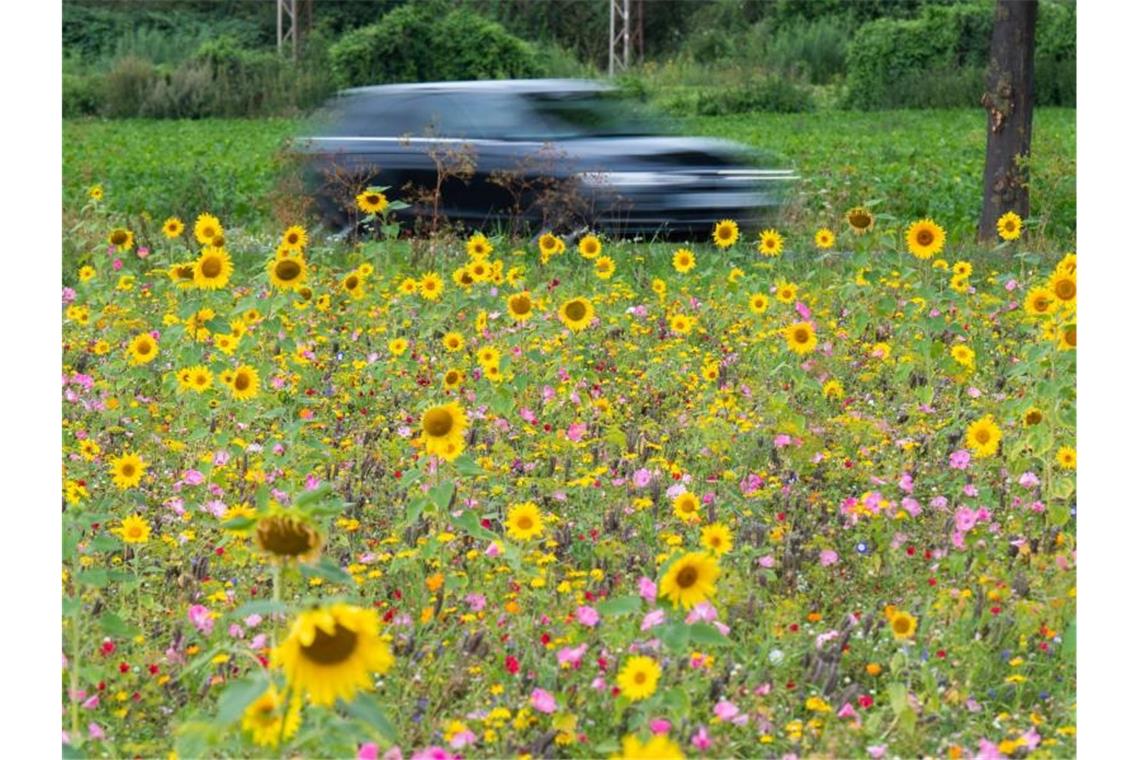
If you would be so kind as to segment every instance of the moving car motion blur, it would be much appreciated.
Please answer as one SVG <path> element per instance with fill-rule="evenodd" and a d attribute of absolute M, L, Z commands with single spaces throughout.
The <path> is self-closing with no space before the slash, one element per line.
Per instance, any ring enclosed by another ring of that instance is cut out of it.
<path fill-rule="evenodd" d="M 719 219 L 732 218 L 745 225 L 776 211 L 795 177 L 792 171 L 763 165 L 761 154 L 729 141 L 669 135 L 667 123 L 608 85 L 584 80 L 502 80 L 376 86 L 345 90 L 330 101 L 295 145 L 306 157 L 306 183 L 327 225 L 340 230 L 353 225 L 350 190 L 379 185 L 391 188 L 388 194 L 412 204 L 401 216 L 440 216 L 472 228 L 523 227 L 568 230 L 584 227 L 620 235 L 704 234 Z"/>

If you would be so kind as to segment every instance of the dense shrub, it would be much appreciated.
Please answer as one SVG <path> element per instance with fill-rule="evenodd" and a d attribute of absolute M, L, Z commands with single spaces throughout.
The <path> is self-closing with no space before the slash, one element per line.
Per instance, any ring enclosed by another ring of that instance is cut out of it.
<path fill-rule="evenodd" d="M 792 113 L 812 110 L 813 104 L 810 90 L 783 77 L 777 76 L 768 76 L 738 87 L 711 88 L 700 91 L 696 99 L 695 110 L 698 115 L 713 116 L 755 112 L 765 112 Z"/>
<path fill-rule="evenodd" d="M 398 82 L 510 78 L 524 78 L 538 75 L 542 71 L 535 52 L 528 43 L 507 33 L 500 25 L 463 8 L 453 8 L 443 3 L 428 3 L 403 6 L 385 15 L 379 23 L 350 32 L 329 49 L 330 62 L 337 84 L 342 87 Z"/>
<path fill-rule="evenodd" d="M 842 76 L 845 72 L 847 49 L 850 30 L 835 17 L 823 17 L 800 25 L 786 27 L 775 32 L 766 43 L 764 61 L 785 74 L 802 77 L 814 84 L 825 84 Z"/>
<path fill-rule="evenodd" d="M 119 59 L 105 78 L 103 84 L 103 104 L 101 110 L 105 115 L 118 118 L 136 116 L 141 112 L 142 105 L 147 99 L 158 77 L 155 67 L 148 61 L 134 57 Z"/>
<path fill-rule="evenodd" d="M 62 113 L 65 118 L 93 115 L 97 113 L 102 99 L 101 86 L 102 78 L 97 76 L 64 73 L 62 81 Z"/>
<path fill-rule="evenodd" d="M 847 53 L 847 95 L 844 104 L 857 108 L 881 108 L 977 105 L 984 87 L 984 76 L 992 34 L 994 11 L 991 2 L 943 6 L 927 6 L 917 19 L 881 18 L 861 26 L 852 40 Z M 1043 2 L 1037 25 L 1036 76 L 1036 102 L 1040 105 L 1071 105 L 1075 103 L 1075 9 L 1069 4 Z"/>

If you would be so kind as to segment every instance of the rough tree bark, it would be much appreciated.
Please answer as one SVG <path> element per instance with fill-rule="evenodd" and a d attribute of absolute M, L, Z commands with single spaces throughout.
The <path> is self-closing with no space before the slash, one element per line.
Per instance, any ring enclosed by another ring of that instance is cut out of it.
<path fill-rule="evenodd" d="M 1034 80 L 1033 67 L 1036 22 L 1038 6 L 1037 0 L 998 0 L 990 52 L 986 91 L 981 102 L 988 115 L 988 135 L 983 187 L 983 205 L 978 235 L 980 242 L 996 238 L 996 224 L 999 217 L 1011 209 L 1024 219 L 1029 213 L 1028 169 L 1023 163 L 1030 153 Z"/>

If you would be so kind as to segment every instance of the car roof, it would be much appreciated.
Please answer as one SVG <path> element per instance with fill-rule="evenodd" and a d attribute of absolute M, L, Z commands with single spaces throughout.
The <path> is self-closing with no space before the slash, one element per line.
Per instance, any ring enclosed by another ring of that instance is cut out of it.
<path fill-rule="evenodd" d="M 460 92 L 467 93 L 554 93 L 599 92 L 614 89 L 605 83 L 582 79 L 517 79 L 515 80 L 483 80 L 379 85 L 360 87 L 343 90 L 338 94 L 343 96 L 362 95 L 385 95 Z"/>

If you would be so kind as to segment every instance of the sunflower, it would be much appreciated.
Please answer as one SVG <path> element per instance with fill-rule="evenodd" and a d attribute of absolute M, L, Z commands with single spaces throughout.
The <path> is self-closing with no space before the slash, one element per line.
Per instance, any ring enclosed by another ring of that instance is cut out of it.
<path fill-rule="evenodd" d="M 227 355 L 232 355 L 238 346 L 239 340 L 237 336 L 230 334 L 215 334 L 212 338 L 214 346 L 223 353 Z"/>
<path fill-rule="evenodd" d="M 1024 307 L 1027 313 L 1033 316 L 1044 316 L 1054 313 L 1057 309 L 1058 303 L 1051 288 L 1037 286 L 1030 289 L 1026 296 Z"/>
<path fill-rule="evenodd" d="M 1076 274 L 1076 264 L 1077 262 L 1075 253 L 1067 253 L 1055 267 L 1055 272 L 1063 272 L 1074 275 Z"/>
<path fill-rule="evenodd" d="M 667 289 L 667 284 L 662 278 L 654 278 L 651 283 L 651 288 L 655 294 L 657 294 L 660 299 L 664 299 Z"/>
<path fill-rule="evenodd" d="M 455 284 L 467 291 L 475 284 L 475 279 L 469 266 L 462 266 L 452 272 L 452 279 Z"/>
<path fill-rule="evenodd" d="M 146 543 L 149 539 L 151 531 L 149 524 L 138 515 L 131 515 L 123 519 L 119 527 L 115 531 L 120 537 L 124 543 L 133 544 L 139 544 Z"/>
<path fill-rule="evenodd" d="M 642 743 L 636 735 L 629 735 L 623 738 L 620 752 L 610 756 L 610 760 L 684 760 L 684 755 L 679 745 L 664 734 L 654 734 L 647 742 Z"/>
<path fill-rule="evenodd" d="M 776 294 L 776 298 L 779 302 L 787 304 L 793 303 L 796 299 L 798 294 L 798 286 L 792 283 L 782 283 L 777 286 Z"/>
<path fill-rule="evenodd" d="M 595 261 L 595 273 L 598 278 L 603 280 L 607 280 L 611 278 L 615 272 L 615 264 L 613 258 L 606 256 L 600 256 Z"/>
<path fill-rule="evenodd" d="M 402 280 L 398 286 L 399 292 L 405 295 L 412 295 L 418 292 L 419 288 L 419 283 L 414 278 L 408 277 Z"/>
<path fill-rule="evenodd" d="M 435 301 L 439 299 L 444 289 L 444 284 L 440 275 L 434 272 L 429 272 L 423 276 L 419 284 L 419 291 L 421 296 L 425 299 L 431 301 Z"/>
<path fill-rule="evenodd" d="M 749 308 L 752 313 L 759 315 L 763 314 L 769 307 L 769 299 L 764 293 L 757 293 L 750 296 L 749 301 Z"/>
<path fill-rule="evenodd" d="M 733 537 L 729 528 L 721 523 L 714 523 L 701 528 L 701 544 L 717 558 L 731 551 L 733 544 Z"/>
<path fill-rule="evenodd" d="M 443 377 L 443 385 L 446 390 L 455 390 L 461 385 L 464 379 L 464 372 L 460 369 L 453 368 L 448 370 Z"/>
<path fill-rule="evenodd" d="M 1009 211 L 998 219 L 996 226 L 997 231 L 1000 237 L 1006 241 L 1011 241 L 1020 238 L 1023 224 L 1021 217 L 1013 211 Z"/>
<path fill-rule="evenodd" d="M 544 530 L 544 522 L 543 517 L 537 505 L 529 501 L 512 505 L 509 510 L 506 522 L 507 535 L 513 540 L 524 541 L 541 536 Z"/>
<path fill-rule="evenodd" d="M 488 239 L 481 233 L 476 233 L 468 239 L 465 245 L 466 251 L 469 257 L 473 259 L 482 259 L 488 256 L 493 252 L 494 248 Z"/>
<path fill-rule="evenodd" d="M 207 246 L 195 262 L 194 267 L 194 284 L 197 288 L 212 290 L 223 288 L 227 285 L 234 268 L 228 252 L 223 248 L 211 246 Z"/>
<path fill-rule="evenodd" d="M 1064 351 L 1075 350 L 1077 343 L 1077 328 L 1075 324 L 1071 324 L 1065 326 L 1059 330 L 1057 338 L 1057 344 L 1060 349 Z"/>
<path fill-rule="evenodd" d="M 668 598 L 675 606 L 679 604 L 687 611 L 696 604 L 709 598 L 715 591 L 715 582 L 721 571 L 715 558 L 703 552 L 688 552 L 673 563 L 662 578 L 659 595 Z"/>
<path fill-rule="evenodd" d="M 823 384 L 821 391 L 825 398 L 834 399 L 840 399 L 845 395 L 845 390 L 842 384 L 838 380 L 832 379 Z"/>
<path fill-rule="evenodd" d="M 445 349 L 450 352 L 457 352 L 462 350 L 465 346 L 465 340 L 461 334 L 453 331 L 445 334 L 441 341 Z"/>
<path fill-rule="evenodd" d="M 700 502 L 695 494 L 687 491 L 678 495 L 673 502 L 673 510 L 675 515 L 684 522 L 689 523 L 699 522 L 700 518 Z"/>
<path fill-rule="evenodd" d="M 402 355 L 408 349 L 408 341 L 403 338 L 395 338 L 388 342 L 388 348 L 391 354 L 397 357 Z"/>
<path fill-rule="evenodd" d="M 308 270 L 306 262 L 303 256 L 297 255 L 286 258 L 275 258 L 269 262 L 268 269 L 270 283 L 275 288 L 290 291 L 296 291 L 306 279 Z"/>
<path fill-rule="evenodd" d="M 931 219 L 927 218 L 915 222 L 909 226 L 906 235 L 907 246 L 910 253 L 919 259 L 924 260 L 928 259 L 942 251 L 946 237 L 944 229 Z"/>
<path fill-rule="evenodd" d="M 784 239 L 776 230 L 772 229 L 761 231 L 761 237 L 757 244 L 757 251 L 767 257 L 777 257 L 782 253 Z"/>
<path fill-rule="evenodd" d="M 786 343 L 788 348 L 798 354 L 805 355 L 814 350 L 817 345 L 818 341 L 813 325 L 805 320 L 790 325 L 784 330 Z"/>
<path fill-rule="evenodd" d="M 988 415 L 975 421 L 968 426 L 966 433 L 966 446 L 972 450 L 979 459 L 990 457 L 997 453 L 1001 438 L 1001 431 L 992 416 Z"/>
<path fill-rule="evenodd" d="M 1033 405 L 1022 414 L 1022 421 L 1025 427 L 1030 427 L 1040 424 L 1043 420 L 1044 416 L 1042 410 Z"/>
<path fill-rule="evenodd" d="M 101 451 L 101 447 L 94 441 L 89 438 L 85 438 L 80 442 L 79 447 L 80 453 L 84 460 L 88 461 L 92 461 L 98 456 Z"/>
<path fill-rule="evenodd" d="M 295 695 L 286 709 L 284 696 L 271 684 L 263 694 L 252 702 L 244 711 L 241 725 L 243 730 L 248 732 L 253 743 L 257 746 L 276 748 L 281 739 L 288 739 L 295 735 L 300 725 L 300 715 L 302 703 L 299 694 Z"/>
<path fill-rule="evenodd" d="M 97 184 L 90 187 L 87 192 L 90 199 L 97 202 L 102 200 L 104 196 L 104 188 L 100 185 Z"/>
<path fill-rule="evenodd" d="M 126 453 L 118 457 L 112 459 L 109 466 L 114 485 L 123 490 L 138 486 L 147 470 L 147 465 L 137 454 Z"/>
<path fill-rule="evenodd" d="M 635 702 L 648 698 L 655 693 L 661 673 L 661 668 L 653 658 L 645 656 L 634 656 L 627 660 L 622 667 L 616 679 L 622 695 L 630 700 Z"/>
<path fill-rule="evenodd" d="M 358 300 L 364 297 L 364 280 L 357 271 L 354 270 L 345 276 L 341 282 L 342 289 L 354 299 Z"/>
<path fill-rule="evenodd" d="M 388 201 L 385 195 L 381 192 L 373 190 L 367 190 L 355 196 L 358 208 L 367 214 L 374 214 L 383 213 L 388 205 Z"/>
<path fill-rule="evenodd" d="M 965 275 L 953 275 L 950 280 L 950 288 L 956 292 L 965 294 L 970 291 L 969 277 Z"/>
<path fill-rule="evenodd" d="M 522 322 L 529 318 L 533 314 L 534 305 L 530 293 L 526 291 L 507 296 L 507 310 L 511 317 L 517 321 Z"/>
<path fill-rule="evenodd" d="M 539 238 L 539 249 L 544 262 L 548 261 L 550 257 L 559 253 L 564 249 L 564 244 L 562 240 L 548 231 Z"/>
<path fill-rule="evenodd" d="M 498 349 L 490 345 L 480 348 L 476 355 L 477 360 L 481 366 L 485 368 L 495 366 L 499 366 L 501 359 L 501 355 Z"/>
<path fill-rule="evenodd" d="M 905 611 L 895 611 L 890 618 L 890 627 L 895 639 L 900 640 L 910 639 L 915 633 L 917 626 L 917 619 Z"/>
<path fill-rule="evenodd" d="M 284 513 L 266 515 L 256 522 L 254 535 L 257 546 L 275 562 L 310 562 L 316 560 L 322 548 L 323 538 L 316 528 L 301 516 Z"/>
<path fill-rule="evenodd" d="M 257 370 L 247 365 L 243 365 L 234 370 L 233 380 L 229 385 L 231 396 L 238 400 L 249 400 L 257 397 L 259 390 L 259 376 Z"/>
<path fill-rule="evenodd" d="M 169 271 L 169 276 L 172 282 L 176 284 L 181 289 L 185 289 L 193 287 L 194 283 L 194 262 L 186 262 L 172 265 Z"/>
<path fill-rule="evenodd" d="M 304 227 L 300 225 L 293 225 L 286 229 L 281 240 L 280 246 L 286 250 L 297 252 L 302 251 L 308 243 L 307 233 Z"/>
<path fill-rule="evenodd" d="M 1064 306 L 1068 306 L 1075 302 L 1077 292 L 1076 275 L 1061 271 L 1057 271 L 1050 278 L 1049 283 L 1049 287 L 1052 293 L 1059 303 Z"/>
<path fill-rule="evenodd" d="M 183 233 L 185 226 L 183 222 L 177 217 L 169 217 L 164 221 L 162 230 L 165 237 L 169 239 L 173 239 L 178 237 Z"/>
<path fill-rule="evenodd" d="M 287 639 L 273 650 L 272 662 L 283 669 L 290 687 L 305 693 L 313 704 L 331 707 L 339 698 L 349 703 L 359 690 L 369 690 L 372 686 L 371 673 L 388 673 L 394 663 L 389 644 L 379 637 L 379 618 L 376 610 L 336 603 L 329 606 L 301 613 L 294 622 Z"/>
<path fill-rule="evenodd" d="M 452 402 L 447 404 L 432 407 L 425 411 L 421 419 L 421 438 L 428 452 L 436 455 L 448 461 L 452 461 L 463 451 L 465 444 L 464 436 L 467 425 L 467 419 L 463 409 L 456 403 Z"/>
<path fill-rule="evenodd" d="M 685 248 L 681 248 L 676 250 L 672 258 L 672 267 L 679 273 L 687 273 L 693 269 L 696 265 L 696 257 L 690 249 Z"/>
<path fill-rule="evenodd" d="M 564 302 L 559 309 L 559 317 L 565 326 L 571 330 L 577 332 L 584 330 L 594 318 L 594 309 L 592 304 L 587 298 L 577 297 Z"/>
<path fill-rule="evenodd" d="M 128 353 L 130 364 L 136 366 L 147 364 L 155 359 L 158 354 L 158 345 L 156 341 L 150 333 L 140 333 L 131 341 L 128 347 Z"/>
<path fill-rule="evenodd" d="M 209 369 L 201 364 L 188 369 L 188 389 L 201 393 L 209 389 L 213 381 L 213 376 Z"/>
<path fill-rule="evenodd" d="M 739 237 L 739 228 L 735 221 L 727 219 L 719 221 L 715 224 L 713 232 L 713 239 L 716 246 L 723 249 L 729 248 L 736 243 Z"/>
<path fill-rule="evenodd" d="M 830 228 L 821 228 L 816 231 L 814 238 L 815 244 L 819 249 L 824 250 L 829 249 L 834 246 L 835 240 L 835 234 Z"/>
<path fill-rule="evenodd" d="M 669 320 L 670 330 L 674 333 L 682 336 L 690 334 L 696 322 L 696 319 L 683 314 L 678 314 L 673 316 Z"/>
<path fill-rule="evenodd" d="M 863 235 L 871 231 L 874 226 L 874 217 L 868 209 L 860 206 L 848 210 L 846 214 L 846 220 L 852 232 L 858 235 Z"/>
<path fill-rule="evenodd" d="M 1056 457 L 1057 464 L 1063 469 L 1072 470 L 1076 470 L 1076 459 L 1077 453 L 1074 447 L 1068 446 L 1062 446 L 1058 451 Z"/>
<path fill-rule="evenodd" d="M 132 232 L 125 228 L 115 228 L 108 234 L 108 241 L 110 245 L 114 246 L 120 251 L 129 251 L 134 245 L 134 237 Z"/>
<path fill-rule="evenodd" d="M 598 237 L 592 234 L 588 234 L 579 241 L 578 246 L 578 250 L 581 256 L 586 259 L 593 259 L 600 255 L 602 251 L 602 244 Z"/>
<path fill-rule="evenodd" d="M 955 344 L 951 350 L 951 357 L 959 364 L 966 367 L 973 367 L 975 360 L 975 353 L 970 347 L 963 344 Z"/>
<path fill-rule="evenodd" d="M 218 237 L 224 235 L 222 226 L 218 218 L 210 214 L 204 213 L 198 216 L 195 222 L 194 229 L 194 234 L 197 241 L 203 245 L 213 245 L 214 240 Z"/>
<path fill-rule="evenodd" d="M 973 268 L 971 263 L 966 261 L 956 261 L 952 268 L 954 275 L 967 277 L 973 274 Z"/>

